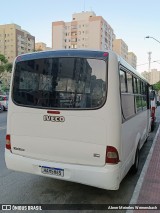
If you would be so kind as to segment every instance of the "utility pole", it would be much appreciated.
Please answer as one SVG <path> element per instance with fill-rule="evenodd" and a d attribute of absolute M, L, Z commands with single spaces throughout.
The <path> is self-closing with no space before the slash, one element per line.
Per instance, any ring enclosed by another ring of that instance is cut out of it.
<path fill-rule="evenodd" d="M 150 68 L 151 60 L 151 56 L 152 52 L 148 52 L 148 57 L 149 55 L 148 59 L 149 63 L 148 72 L 150 72 Z"/>
<path fill-rule="evenodd" d="M 151 60 L 151 56 L 152 52 L 148 52 L 148 63 L 149 61 L 148 66 L 148 79 L 149 83 L 151 79 L 150 80 L 151 76 L 151 72 L 150 74 L 151 69 L 150 71 Z"/>

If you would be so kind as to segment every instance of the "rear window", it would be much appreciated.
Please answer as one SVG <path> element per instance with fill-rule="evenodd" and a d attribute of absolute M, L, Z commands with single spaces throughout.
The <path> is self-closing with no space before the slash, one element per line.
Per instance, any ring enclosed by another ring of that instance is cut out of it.
<path fill-rule="evenodd" d="M 64 109 L 68 108 L 75 109 L 83 108 L 84 109 L 101 107 L 104 103 L 106 98 L 106 62 L 102 60 L 95 59 L 77 58 L 49 58 L 45 59 L 40 59 L 25 61 L 23 61 L 16 63 L 15 72 L 13 82 L 13 101 L 18 104 L 26 106 L 42 108 L 60 108 Z"/>

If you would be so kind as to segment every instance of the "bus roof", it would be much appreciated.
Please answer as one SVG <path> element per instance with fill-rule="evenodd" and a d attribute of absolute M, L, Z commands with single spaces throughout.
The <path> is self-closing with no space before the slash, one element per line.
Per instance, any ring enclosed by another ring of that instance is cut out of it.
<path fill-rule="evenodd" d="M 140 78 L 149 84 L 149 83 L 146 78 L 145 78 L 135 69 L 122 58 L 123 57 L 118 56 L 118 60 L 122 66 L 126 67 L 126 68 Z"/>
<path fill-rule="evenodd" d="M 111 50 L 107 50 L 103 51 L 102 50 L 84 49 L 64 49 L 60 50 L 52 50 L 42 51 L 30 53 L 23 54 L 16 57 L 15 62 L 19 62 L 21 61 L 37 59 L 55 57 L 73 57 L 71 56 L 80 57 L 90 57 L 102 59 L 106 59 L 108 55 L 106 53 L 112 54 L 116 55 L 118 60 L 121 65 L 125 67 L 130 71 L 143 80 L 149 84 L 149 82 L 138 72 L 129 64 L 121 57 Z"/>
<path fill-rule="evenodd" d="M 107 55 L 103 53 L 108 53 L 109 51 L 92 50 L 80 49 L 73 49 L 67 50 L 69 49 L 65 49 L 61 50 L 52 50 L 36 52 L 24 54 L 17 56 L 16 61 L 16 62 L 21 61 L 29 60 L 34 59 L 48 58 L 53 57 L 73 57 L 71 56 L 80 57 L 87 57 L 100 58 L 104 59 L 109 55 Z"/>

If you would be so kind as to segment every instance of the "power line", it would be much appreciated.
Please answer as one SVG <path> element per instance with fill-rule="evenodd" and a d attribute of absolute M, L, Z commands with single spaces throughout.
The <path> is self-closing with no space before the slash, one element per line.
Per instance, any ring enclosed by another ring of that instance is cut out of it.
<path fill-rule="evenodd" d="M 157 62 L 158 64 L 158 61 L 160 61 L 160 60 L 157 60 L 155 61 L 150 62 L 150 63 L 154 63 Z M 145 63 L 143 64 L 136 65 L 139 66 L 140 66 L 148 64 L 149 63 Z"/>

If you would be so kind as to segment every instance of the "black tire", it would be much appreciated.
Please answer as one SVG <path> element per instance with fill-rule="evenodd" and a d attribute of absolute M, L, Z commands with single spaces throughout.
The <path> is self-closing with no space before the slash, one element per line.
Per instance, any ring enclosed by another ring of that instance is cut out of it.
<path fill-rule="evenodd" d="M 132 174 L 136 174 L 138 170 L 139 164 L 139 149 L 137 148 L 135 157 L 135 161 L 131 168 L 131 170 Z"/>

